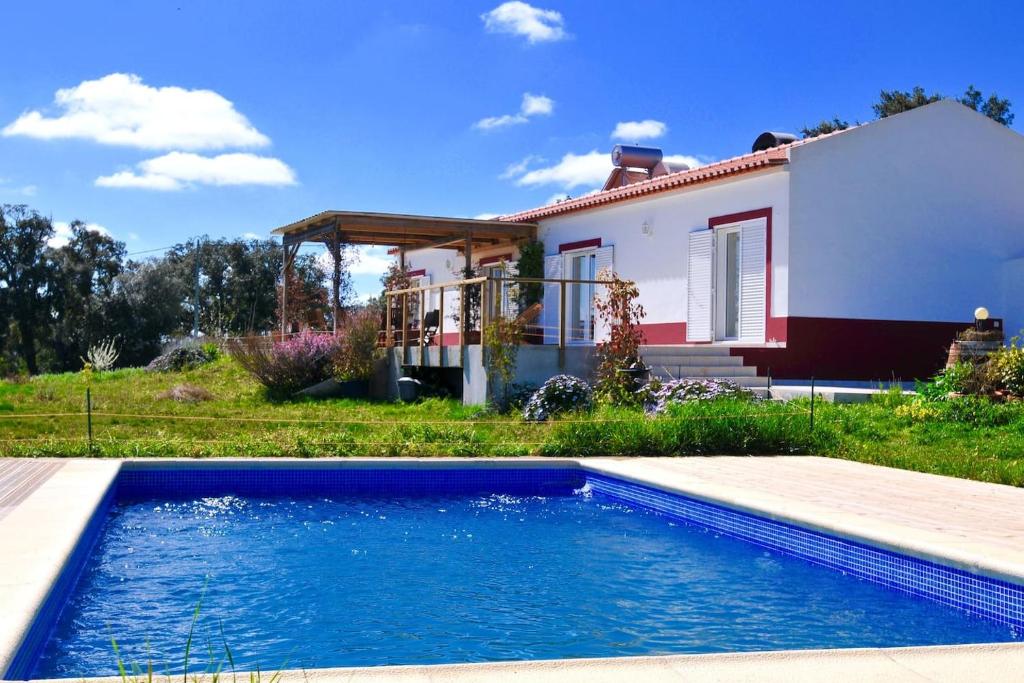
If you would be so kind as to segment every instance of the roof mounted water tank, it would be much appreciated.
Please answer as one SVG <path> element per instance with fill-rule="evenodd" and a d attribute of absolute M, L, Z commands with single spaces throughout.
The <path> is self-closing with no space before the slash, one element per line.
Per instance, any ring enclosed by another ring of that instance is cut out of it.
<path fill-rule="evenodd" d="M 768 131 L 759 135 L 753 143 L 751 151 L 754 152 L 762 151 L 796 141 L 799 138 L 794 134 L 782 132 L 774 132 Z"/>
<path fill-rule="evenodd" d="M 623 145 L 614 145 L 611 155 L 613 166 L 624 168 L 641 168 L 649 171 L 653 169 L 661 162 L 663 157 L 662 150 L 658 148 Z"/>

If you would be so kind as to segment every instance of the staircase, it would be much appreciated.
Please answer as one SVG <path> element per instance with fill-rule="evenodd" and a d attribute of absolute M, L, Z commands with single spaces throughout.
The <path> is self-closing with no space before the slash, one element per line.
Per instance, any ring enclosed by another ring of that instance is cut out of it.
<path fill-rule="evenodd" d="M 641 356 L 650 369 L 652 378 L 658 378 L 664 380 L 686 378 L 713 378 L 729 380 L 743 387 L 754 389 L 766 388 L 768 384 L 768 377 L 759 377 L 755 367 L 745 365 L 741 356 L 731 356 L 729 347 L 712 345 L 692 346 L 665 346 L 649 345 L 641 347 Z"/>

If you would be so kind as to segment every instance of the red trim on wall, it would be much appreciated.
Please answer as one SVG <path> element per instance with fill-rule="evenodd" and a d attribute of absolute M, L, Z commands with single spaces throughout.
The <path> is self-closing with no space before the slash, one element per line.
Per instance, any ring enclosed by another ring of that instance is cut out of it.
<path fill-rule="evenodd" d="M 655 345 L 678 344 L 682 344 L 686 343 L 686 322 L 671 322 L 669 323 L 642 323 L 639 326 L 645 337 L 645 344 Z"/>
<path fill-rule="evenodd" d="M 745 364 L 757 366 L 758 374 L 787 379 L 852 380 L 880 381 L 926 379 L 944 366 L 948 349 L 958 332 L 970 326 L 970 322 L 895 321 L 890 320 L 791 317 L 781 320 L 788 328 L 789 337 L 785 348 L 746 347 L 731 347 L 731 355 L 743 356 Z"/>
<path fill-rule="evenodd" d="M 788 329 L 786 318 L 777 318 L 772 316 L 772 268 L 773 246 L 773 211 L 771 207 L 758 209 L 708 218 L 708 228 L 712 229 L 718 226 L 763 218 L 766 222 L 766 313 L 765 336 L 767 341 L 774 341 L 783 342 L 787 341 Z"/>
<path fill-rule="evenodd" d="M 406 276 L 413 277 L 418 277 L 426 275 L 426 269 L 417 269 L 419 270 L 408 271 Z"/>
<path fill-rule="evenodd" d="M 558 250 L 559 253 L 580 249 L 591 248 L 598 248 L 602 247 L 602 238 L 595 238 L 591 239 L 583 240 L 560 244 Z"/>
<path fill-rule="evenodd" d="M 502 254 L 490 256 L 482 258 L 478 261 L 478 266 L 484 266 L 499 263 L 502 261 L 512 261 L 512 252 Z"/>

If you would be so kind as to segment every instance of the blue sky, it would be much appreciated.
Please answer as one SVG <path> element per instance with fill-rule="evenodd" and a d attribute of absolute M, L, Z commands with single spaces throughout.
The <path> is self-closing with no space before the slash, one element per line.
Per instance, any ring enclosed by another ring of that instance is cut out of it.
<path fill-rule="evenodd" d="M 163 247 L 204 233 L 213 236 L 267 235 L 272 228 L 327 208 L 466 216 L 509 212 L 546 203 L 559 194 L 581 195 L 600 183 L 617 127 L 625 142 L 643 141 L 696 164 L 744 153 L 761 130 L 795 130 L 829 116 L 868 121 L 879 90 L 915 86 L 957 95 L 970 83 L 1013 100 L 1024 126 L 1024 43 L 1018 39 L 1024 8 L 1016 3 L 908 2 L 809 3 L 577 2 L 292 2 L 159 0 L 111 3 L 5 2 L 5 42 L 0 79 L 0 203 L 27 203 L 63 223 L 77 218 L 101 226 L 137 252 Z M 378 290 L 379 254 L 369 254 L 358 269 L 357 288 L 364 293 Z"/>

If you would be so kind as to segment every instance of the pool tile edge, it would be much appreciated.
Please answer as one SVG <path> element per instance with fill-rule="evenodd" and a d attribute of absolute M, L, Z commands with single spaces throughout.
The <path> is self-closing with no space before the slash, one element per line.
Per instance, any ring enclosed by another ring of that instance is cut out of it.
<path fill-rule="evenodd" d="M 0 580 L 0 603 L 4 608 L 0 618 L 0 676 L 6 675 L 39 614 L 81 541 L 84 533 L 113 486 L 121 466 L 121 461 L 68 460 L 64 466 L 23 501 L 0 522 L 0 546 L 8 556 L 18 558 L 6 568 Z"/>

